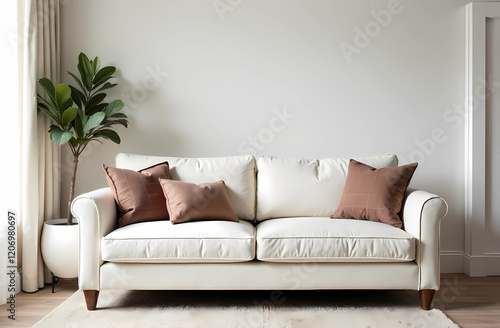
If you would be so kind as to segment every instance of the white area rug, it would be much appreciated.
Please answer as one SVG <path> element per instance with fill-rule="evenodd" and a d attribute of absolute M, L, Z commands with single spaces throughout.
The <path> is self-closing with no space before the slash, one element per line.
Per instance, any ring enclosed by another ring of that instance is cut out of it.
<path fill-rule="evenodd" d="M 190 328 L 205 327 L 227 328 L 308 327 L 370 328 L 381 327 L 385 328 L 398 327 L 412 328 L 421 327 L 446 328 L 459 327 L 439 310 L 424 311 L 420 309 L 414 297 L 410 302 L 403 292 L 400 300 L 393 300 L 397 292 L 341 291 L 274 292 L 266 291 L 220 291 L 216 292 L 200 291 L 101 291 L 97 311 L 87 311 L 82 291 L 78 291 L 33 327 L 67 328 L 86 327 L 186 327 Z M 374 306 L 369 304 L 384 302 L 387 298 L 391 306 Z M 369 300 L 373 295 L 378 300 Z M 358 302 L 361 306 L 351 306 Z"/>

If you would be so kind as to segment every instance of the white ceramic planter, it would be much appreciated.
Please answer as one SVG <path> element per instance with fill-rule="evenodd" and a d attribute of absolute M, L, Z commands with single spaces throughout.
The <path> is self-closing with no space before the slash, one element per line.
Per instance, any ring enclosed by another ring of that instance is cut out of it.
<path fill-rule="evenodd" d="M 44 226 L 42 231 L 41 246 L 41 250 L 44 262 L 52 273 L 56 276 L 62 278 L 74 278 L 78 277 L 79 245 L 79 224 L 67 225 L 67 219 L 57 219 L 44 222 Z M 75 218 L 72 222 L 77 222 Z"/>

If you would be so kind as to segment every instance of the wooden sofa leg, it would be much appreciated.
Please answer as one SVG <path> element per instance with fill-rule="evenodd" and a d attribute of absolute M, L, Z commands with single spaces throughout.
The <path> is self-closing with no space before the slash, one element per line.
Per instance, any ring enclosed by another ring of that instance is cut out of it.
<path fill-rule="evenodd" d="M 430 310 L 432 301 L 434 296 L 435 290 L 430 289 L 426 289 L 424 290 L 420 290 L 419 292 L 421 308 L 424 310 Z"/>
<path fill-rule="evenodd" d="M 83 290 L 84 295 L 87 307 L 88 310 L 91 311 L 95 310 L 96 308 L 99 292 L 98 290 Z"/>

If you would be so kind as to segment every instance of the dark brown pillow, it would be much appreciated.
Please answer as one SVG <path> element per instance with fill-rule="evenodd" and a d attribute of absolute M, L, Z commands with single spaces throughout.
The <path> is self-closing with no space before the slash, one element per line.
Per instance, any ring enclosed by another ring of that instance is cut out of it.
<path fill-rule="evenodd" d="M 223 181 L 208 183 L 197 184 L 165 179 L 159 179 L 162 188 L 166 199 L 166 205 L 170 218 L 170 220 L 173 224 L 192 221 L 209 220 L 223 220 L 239 222 L 239 220 L 232 208 L 227 195 L 225 184 Z"/>
<path fill-rule="evenodd" d="M 349 165 L 346 181 L 339 207 L 331 216 L 331 218 L 352 219 L 367 220 L 381 222 L 400 228 L 402 227 L 402 223 L 398 215 L 401 209 L 404 195 L 416 168 L 419 163 L 414 163 L 398 167 L 376 169 L 367 165 L 351 159 Z"/>
<path fill-rule="evenodd" d="M 103 167 L 106 174 L 106 178 L 111 189 L 119 210 L 122 214 L 118 221 L 120 227 L 130 224 L 145 221 L 168 220 L 168 212 L 165 203 L 166 201 L 161 187 L 158 180 L 159 178 L 170 179 L 170 175 L 168 162 L 163 162 L 141 170 L 137 171 L 109 167 L 103 164 Z"/>

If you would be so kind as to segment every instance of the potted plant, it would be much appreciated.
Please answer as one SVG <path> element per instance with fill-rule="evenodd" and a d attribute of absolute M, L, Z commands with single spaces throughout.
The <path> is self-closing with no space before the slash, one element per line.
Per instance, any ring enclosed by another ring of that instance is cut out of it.
<path fill-rule="evenodd" d="M 74 198 L 76 175 L 80 156 L 92 140 L 102 143 L 102 139 L 108 139 L 118 144 L 120 143 L 120 136 L 112 129 L 118 125 L 128 127 L 127 115 L 120 112 L 124 106 L 124 102 L 118 99 L 110 102 L 105 102 L 106 95 L 105 91 L 118 85 L 109 81 L 117 69 L 112 66 L 100 67 L 101 62 L 98 56 L 93 60 L 89 60 L 85 54 L 79 53 L 78 64 L 79 77 L 69 71 L 68 73 L 76 82 L 76 86 L 61 84 L 55 86 L 48 78 L 43 78 L 37 81 L 46 93 L 45 97 L 39 94 L 37 96 L 38 101 L 37 105 L 38 109 L 51 119 L 52 123 L 48 132 L 52 141 L 59 145 L 68 145 L 73 155 L 73 164 L 68 203 L 67 217 L 63 219 L 50 220 L 45 222 L 42 234 L 42 255 L 46 264 L 54 276 L 65 278 L 73 278 L 78 276 L 78 224 L 72 220 L 71 203 Z"/>

